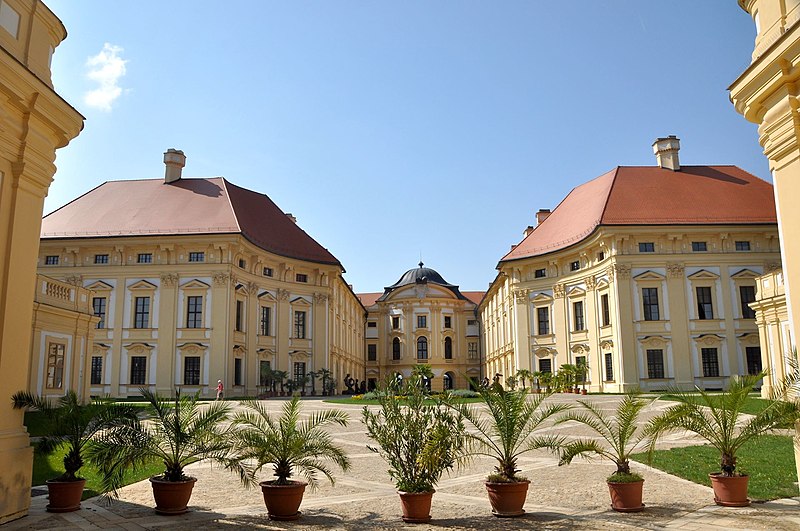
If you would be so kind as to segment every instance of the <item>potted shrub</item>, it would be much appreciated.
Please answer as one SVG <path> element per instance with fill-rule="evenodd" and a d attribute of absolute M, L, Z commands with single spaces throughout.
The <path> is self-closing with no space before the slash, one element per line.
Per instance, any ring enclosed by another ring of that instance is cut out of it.
<path fill-rule="evenodd" d="M 286 396 L 285 385 L 285 380 L 288 378 L 289 374 L 287 371 L 282 371 L 278 370 L 273 372 L 276 382 L 280 387 L 280 397 Z"/>
<path fill-rule="evenodd" d="M 577 374 L 581 384 L 581 395 L 587 395 L 586 382 L 586 378 L 589 371 L 588 364 L 585 359 L 579 362 L 576 366 L 577 370 Z"/>
<path fill-rule="evenodd" d="M 453 407 L 475 428 L 466 433 L 466 456 L 489 456 L 497 461 L 494 472 L 489 475 L 485 483 L 494 514 L 498 517 L 516 517 L 524 514 L 524 505 L 530 480 L 519 475 L 518 460 L 520 456 L 535 449 L 546 448 L 555 451 L 564 443 L 564 437 L 549 435 L 535 435 L 536 430 L 547 420 L 571 408 L 569 404 L 542 404 L 551 394 L 537 394 L 529 401 L 525 389 L 515 390 L 505 390 L 498 382 L 486 388 L 481 388 L 479 392 L 488 409 L 488 415 L 484 415 L 478 408 L 462 404 Z"/>
<path fill-rule="evenodd" d="M 430 509 L 435 487 L 444 472 L 453 468 L 461 458 L 466 434 L 463 422 L 455 410 L 441 401 L 433 405 L 425 405 L 426 392 L 422 389 L 422 376 L 413 375 L 401 382 L 386 386 L 375 394 L 381 407 L 376 413 L 365 406 L 362 411 L 362 421 L 365 425 L 369 436 L 378 446 L 366 446 L 369 450 L 378 454 L 390 465 L 388 472 L 395 484 L 401 499 L 404 522 L 423 523 L 431 520 Z"/>
<path fill-rule="evenodd" d="M 232 452 L 233 445 L 232 430 L 224 425 L 229 418 L 230 403 L 219 401 L 209 402 L 207 407 L 200 408 L 197 394 L 190 397 L 177 392 L 173 402 L 145 388 L 141 388 L 140 392 L 148 404 L 149 416 L 145 421 L 135 419 L 114 425 L 95 438 L 87 450 L 90 459 L 97 464 L 103 476 L 102 485 L 105 493 L 116 497 L 126 472 L 151 460 L 160 460 L 164 466 L 164 473 L 150 478 L 156 505 L 155 511 L 160 514 L 173 515 L 185 513 L 196 478 L 185 475 L 183 467 L 197 460 L 210 459 L 237 473 L 245 486 L 250 486 L 254 482 L 252 469 L 243 463 L 241 459 Z"/>
<path fill-rule="evenodd" d="M 235 433 L 237 455 L 242 459 L 255 461 L 256 472 L 267 464 L 272 464 L 275 480 L 260 482 L 270 520 L 297 520 L 301 515 L 299 508 L 307 484 L 312 490 L 318 487 L 317 473 L 322 473 L 333 485 L 335 481 L 327 462 L 331 461 L 345 471 L 349 469 L 350 463 L 343 449 L 334 443 L 332 436 L 322 428 L 333 423 L 346 427 L 348 420 L 347 414 L 340 410 L 330 409 L 315 413 L 305 420 L 301 420 L 301 402 L 296 396 L 283 405 L 281 416 L 274 418 L 262 404 L 253 401 L 245 402 L 247 410 L 236 414 L 232 423 L 237 429 Z M 306 482 L 289 479 L 297 475 L 302 476 Z"/>
<path fill-rule="evenodd" d="M 67 450 L 63 460 L 64 473 L 56 478 L 47 481 L 49 503 L 46 507 L 47 512 L 70 512 L 80 509 L 80 504 L 86 480 L 77 475 L 84 463 L 83 456 L 85 448 L 97 434 L 119 422 L 136 418 L 136 409 L 129 405 L 116 404 L 109 399 L 96 399 L 88 403 L 82 403 L 75 392 L 71 390 L 53 403 L 42 397 L 26 392 L 19 392 L 12 395 L 13 408 L 40 411 L 46 419 L 46 435 L 41 436 L 35 447 L 36 452 L 47 454 L 66 444 Z"/>
<path fill-rule="evenodd" d="M 779 428 L 789 428 L 798 418 L 798 404 L 778 399 L 757 414 L 750 416 L 743 415 L 743 408 L 749 395 L 766 373 L 758 374 L 732 377 L 728 389 L 720 394 L 711 394 L 698 388 L 691 392 L 671 390 L 678 402 L 648 423 L 646 432 L 653 438 L 648 448 L 651 455 L 655 447 L 655 438 L 663 433 L 675 430 L 685 430 L 695 433 L 721 453 L 720 471 L 709 474 L 715 497 L 715 501 L 718 505 L 739 507 L 751 504 L 747 496 L 748 476 L 736 470 L 738 450 L 748 441 Z"/>
<path fill-rule="evenodd" d="M 612 461 L 617 467 L 616 471 L 607 478 L 613 510 L 623 512 L 639 512 L 645 507 L 642 503 L 644 478 L 630 470 L 630 456 L 641 446 L 645 445 L 647 436 L 643 430 L 636 429 L 640 412 L 651 401 L 642 397 L 639 392 L 632 392 L 625 395 L 618 404 L 614 414 L 610 415 L 598 406 L 588 401 L 579 400 L 580 409 L 567 412 L 556 421 L 557 424 L 572 421 L 583 424 L 596 433 L 600 438 L 583 438 L 571 441 L 563 446 L 560 452 L 559 466 L 568 464 L 578 455 L 585 457 L 589 454 L 595 454 Z"/>

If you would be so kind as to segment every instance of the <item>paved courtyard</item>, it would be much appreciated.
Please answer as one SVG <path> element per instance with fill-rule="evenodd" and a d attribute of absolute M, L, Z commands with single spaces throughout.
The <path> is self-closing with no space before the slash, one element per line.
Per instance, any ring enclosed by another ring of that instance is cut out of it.
<path fill-rule="evenodd" d="M 80 511 L 63 514 L 45 513 L 46 496 L 34 496 L 29 516 L 5 525 L 2 529 L 160 529 L 197 530 L 241 527 L 263 529 L 339 529 L 346 530 L 389 529 L 600 529 L 721 529 L 800 530 L 800 497 L 755 504 L 747 508 L 724 508 L 714 505 L 712 490 L 636 463 L 632 467 L 645 477 L 644 498 L 646 508 L 642 513 L 622 514 L 611 511 L 608 489 L 603 481 L 615 468 L 607 462 L 578 460 L 566 467 L 558 467 L 556 458 L 546 452 L 531 453 L 521 460 L 522 473 L 531 480 L 524 517 L 513 519 L 498 519 L 492 516 L 483 481 L 493 466 L 493 460 L 480 459 L 440 482 L 433 500 L 431 523 L 414 525 L 402 523 L 399 499 L 386 471 L 388 466 L 365 446 L 369 440 L 361 423 L 359 406 L 329 404 L 315 398 L 303 401 L 306 414 L 318 409 L 341 408 L 350 414 L 351 424 L 333 430 L 336 441 L 346 448 L 354 467 L 346 474 L 338 473 L 336 486 L 325 484 L 315 492 L 307 491 L 301 509 L 303 516 L 298 522 L 281 523 L 268 520 L 260 489 L 245 490 L 234 476 L 207 463 L 195 463 L 187 471 L 197 478 L 188 514 L 175 517 L 155 515 L 149 482 L 143 481 L 123 489 L 119 500 L 108 506 L 96 498 L 84 501 Z M 573 423 L 546 428 L 570 437 L 588 433 Z M 692 444 L 693 440 L 673 435 L 662 442 L 662 447 Z M 612 411 L 619 396 L 588 397 Z M 647 417 L 668 406 L 666 402 L 655 402 L 647 411 Z M 276 399 L 264 402 L 277 412 L 284 401 Z M 574 402 L 577 396 L 558 395 L 551 400 Z M 262 479 L 270 479 L 271 468 L 262 471 Z"/>

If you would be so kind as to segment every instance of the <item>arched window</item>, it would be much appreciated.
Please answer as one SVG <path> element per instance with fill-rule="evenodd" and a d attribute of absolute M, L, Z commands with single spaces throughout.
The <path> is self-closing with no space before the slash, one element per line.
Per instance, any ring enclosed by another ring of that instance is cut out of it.
<path fill-rule="evenodd" d="M 444 347 L 444 355 L 445 359 L 453 359 L 452 344 L 452 340 L 450 337 L 446 337 L 448 338 L 445 338 Z"/>
<path fill-rule="evenodd" d="M 399 338 L 394 338 L 392 344 L 392 352 L 393 360 L 400 360 L 400 342 Z"/>
<path fill-rule="evenodd" d="M 444 390 L 452 390 L 454 387 L 454 376 L 452 372 L 446 372 L 443 376 L 443 386 Z"/>
<path fill-rule="evenodd" d="M 428 359 L 428 345 L 427 338 L 423 336 L 418 339 L 417 344 L 417 360 L 424 360 Z"/>

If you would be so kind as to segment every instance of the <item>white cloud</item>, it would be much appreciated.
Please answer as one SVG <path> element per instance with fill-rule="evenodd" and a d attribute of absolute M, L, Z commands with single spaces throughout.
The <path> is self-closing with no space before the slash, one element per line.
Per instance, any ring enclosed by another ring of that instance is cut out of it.
<path fill-rule="evenodd" d="M 88 70 L 87 77 L 91 80 L 100 84 L 98 88 L 88 91 L 84 96 L 84 101 L 88 106 L 105 111 L 111 111 L 113 102 L 122 94 L 122 89 L 119 85 L 119 81 L 126 74 L 126 60 L 119 55 L 124 51 L 121 47 L 106 43 L 98 54 L 87 59 L 86 66 Z"/>

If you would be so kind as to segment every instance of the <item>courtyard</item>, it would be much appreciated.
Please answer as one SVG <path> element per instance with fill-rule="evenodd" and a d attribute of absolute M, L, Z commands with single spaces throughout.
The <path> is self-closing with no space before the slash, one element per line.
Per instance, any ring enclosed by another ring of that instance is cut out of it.
<path fill-rule="evenodd" d="M 315 492 L 307 491 L 301 509 L 303 516 L 298 522 L 275 522 L 268 520 L 260 489 L 245 489 L 227 472 L 203 462 L 190 465 L 186 472 L 198 479 L 190 503 L 190 513 L 175 517 L 158 516 L 153 511 L 152 491 L 147 480 L 122 488 L 119 499 L 109 506 L 97 498 L 85 500 L 80 511 L 62 514 L 45 513 L 46 489 L 35 489 L 29 516 L 6 525 L 3 529 L 223 529 L 237 527 L 268 529 L 551 529 L 796 529 L 800 527 L 800 497 L 755 504 L 746 508 L 725 508 L 714 505 L 712 489 L 667 474 L 638 463 L 632 463 L 632 469 L 645 477 L 644 498 L 646 508 L 642 513 L 622 514 L 611 511 L 605 479 L 614 469 L 608 462 L 579 460 L 568 466 L 558 467 L 556 457 L 544 451 L 527 454 L 521 461 L 522 473 L 531 480 L 524 517 L 513 519 L 493 518 L 483 482 L 494 463 L 488 459 L 476 459 L 466 467 L 447 476 L 438 485 L 431 511 L 433 519 L 429 524 L 404 524 L 400 517 L 400 501 L 387 473 L 387 465 L 365 446 L 370 442 L 360 421 L 361 405 L 326 404 L 322 399 L 305 399 L 303 414 L 308 415 L 320 409 L 338 408 L 347 412 L 351 418 L 349 426 L 332 429 L 336 442 L 345 448 L 352 462 L 352 469 L 346 474 L 338 473 L 335 487 L 325 483 Z M 544 428 L 569 437 L 588 435 L 586 431 L 572 423 Z M 658 446 L 665 448 L 695 444 L 699 441 L 676 434 L 664 438 Z M 589 397 L 606 410 L 613 411 L 620 396 L 605 395 Z M 648 407 L 643 422 L 668 406 L 669 402 L 657 401 Z M 284 401 L 276 399 L 263 402 L 277 414 Z M 549 400 L 575 403 L 575 395 L 556 395 Z M 260 479 L 270 480 L 271 470 L 265 468 Z"/>

